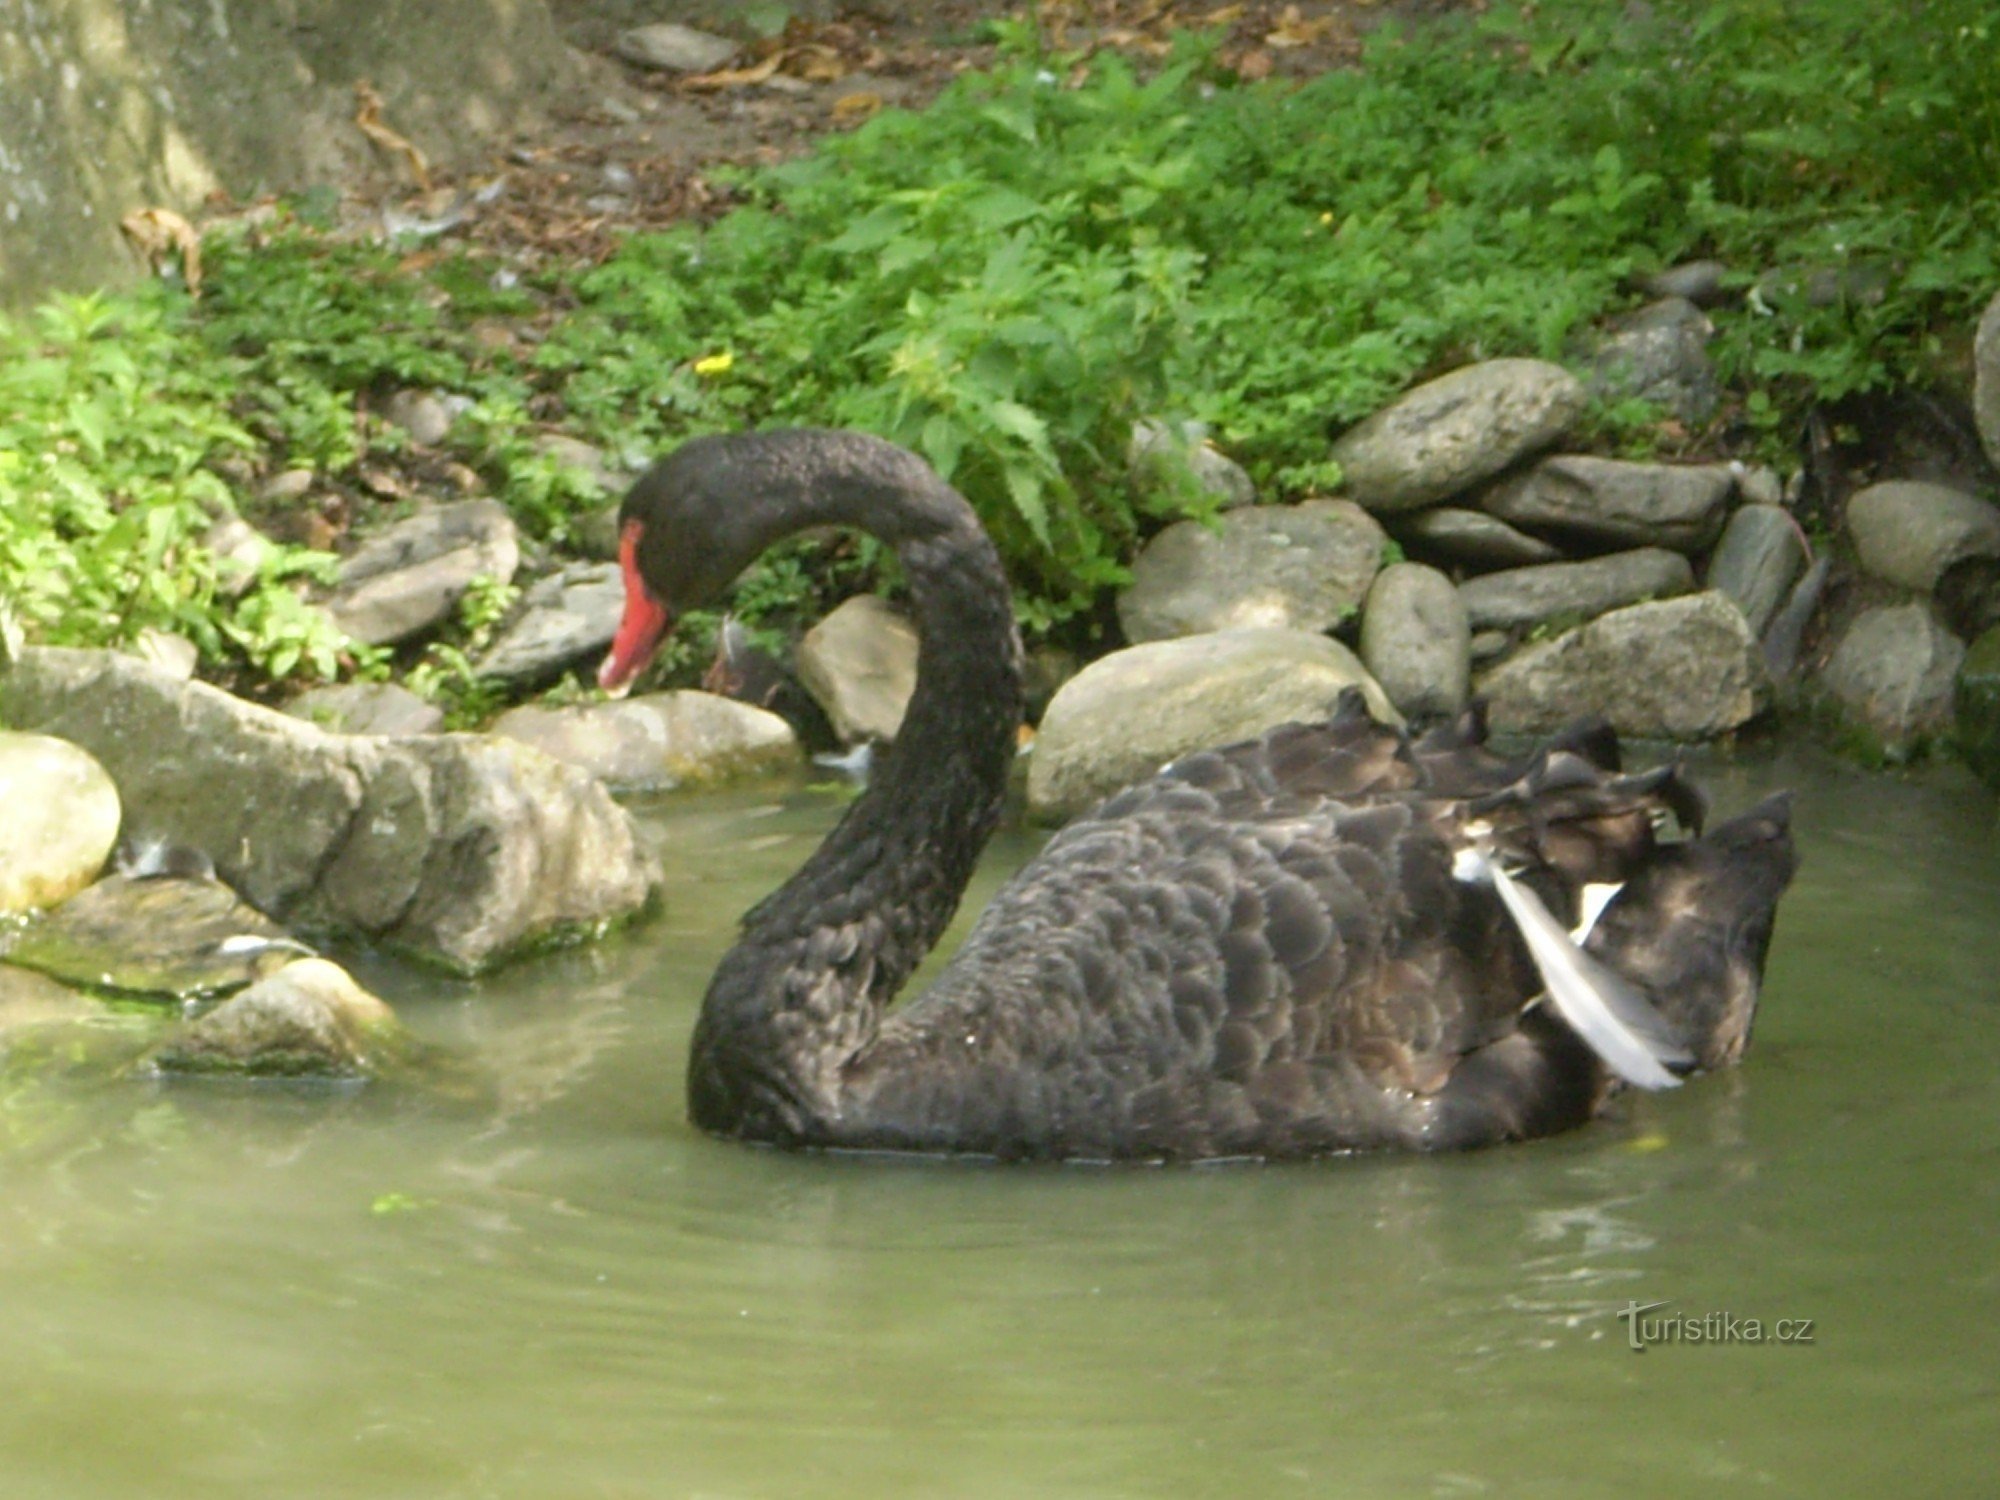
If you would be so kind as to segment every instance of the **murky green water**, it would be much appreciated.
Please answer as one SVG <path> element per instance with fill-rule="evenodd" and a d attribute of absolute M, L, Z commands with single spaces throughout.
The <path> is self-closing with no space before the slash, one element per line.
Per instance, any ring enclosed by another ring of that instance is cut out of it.
<path fill-rule="evenodd" d="M 1757 1043 L 1746 1067 L 1550 1142 L 1445 1160 L 1365 1159 L 1266 1169 L 1017 1169 L 782 1156 L 698 1139 L 681 1120 L 681 1071 L 695 1000 L 736 913 L 798 859 L 832 815 L 822 795 L 765 793 L 662 805 L 654 818 L 672 869 L 666 916 L 629 940 L 528 965 L 477 988 L 361 965 L 422 1033 L 473 1058 L 486 1081 L 460 1098 L 387 1091 L 328 1096 L 107 1082 L 60 1056 L 0 1089 L 0 1489 L 7 1500 L 186 1495 L 320 1497 L 1605 1495 L 1987 1493 L 2000 1438 L 2000 845 L 1993 802 L 1966 782 L 1899 783 L 1797 759 L 1711 773 L 1725 810 L 1781 783 L 1800 786 L 1804 869 L 1783 913 Z M 1651 1316 L 1813 1319 L 1811 1344 L 1629 1346 L 1619 1308 L 1664 1299 Z M 1015 838 L 988 863 L 994 873 L 1029 847 Z"/>

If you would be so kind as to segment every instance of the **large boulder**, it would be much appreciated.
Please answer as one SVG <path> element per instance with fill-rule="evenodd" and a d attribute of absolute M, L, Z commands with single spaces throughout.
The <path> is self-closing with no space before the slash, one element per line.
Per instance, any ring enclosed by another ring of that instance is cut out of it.
<path fill-rule="evenodd" d="M 1191 519 L 1171 525 L 1148 543 L 1132 565 L 1132 584 L 1117 598 L 1118 617 L 1127 640 L 1133 643 L 1240 628 L 1283 627 L 1325 632 L 1357 610 L 1380 565 L 1386 537 L 1378 523 L 1353 502 L 1320 500 L 1292 506 L 1238 509 L 1225 514 L 1214 527 Z"/>
<path fill-rule="evenodd" d="M 616 790 L 652 790 L 714 783 L 796 766 L 803 757 L 793 726 L 774 713 L 707 692 L 683 691 L 645 695 L 621 701 L 556 707 L 527 704 L 504 713 L 491 726 L 494 734 L 522 741 L 562 761 L 580 767 Z"/>
<path fill-rule="evenodd" d="M 1768 686 L 1761 652 L 1739 609 L 1726 596 L 1712 591 L 1618 609 L 1555 639 L 1526 647 L 1483 678 L 1478 689 L 1488 700 L 1492 726 L 1501 731 L 1546 732 L 1592 714 L 1603 714 L 1620 733 L 1639 738 L 1697 741 L 1727 733 L 1752 719 L 1766 705 Z"/>
<path fill-rule="evenodd" d="M 1885 481 L 1857 491 L 1849 501 L 1845 520 L 1859 560 L 1866 572 L 1906 589 L 1933 596 L 1948 619 L 1964 633 L 1975 634 L 2000 615 L 2000 509 L 1974 496 L 1945 485 L 1916 481 Z"/>
<path fill-rule="evenodd" d="M 1678 553 L 1655 548 L 1644 548 L 1580 562 L 1543 564 L 1482 575 L 1459 585 L 1472 629 L 1526 627 L 1566 617 L 1588 617 L 1637 602 L 1682 594 L 1694 588 L 1693 572 L 1686 558 Z"/>
<path fill-rule="evenodd" d="M 0 732 L 0 915 L 54 905 L 91 883 L 102 869 L 118 837 L 122 808 L 116 787 L 102 765 L 84 749 L 48 735 Z"/>
<path fill-rule="evenodd" d="M 1752 504 L 1740 507 L 1731 516 L 1707 566 L 1706 587 L 1724 592 L 1737 603 L 1753 631 L 1761 637 L 1807 563 L 1806 545 L 1800 527 L 1788 512 L 1776 505 Z"/>
<path fill-rule="evenodd" d="M 920 641 L 915 626 L 885 601 L 871 594 L 848 599 L 810 629 L 797 645 L 795 661 L 799 679 L 825 713 L 837 737 L 846 742 L 894 739 L 915 686 Z"/>
<path fill-rule="evenodd" d="M 1628 462 L 1583 455 L 1559 455 L 1545 458 L 1495 483 L 1480 500 L 1485 510 L 1514 525 L 1555 531 L 1598 546 L 1661 547 L 1692 554 L 1715 541 L 1736 482 L 1730 468 L 1720 465 L 1672 465 Z"/>
<path fill-rule="evenodd" d="M 128 809 L 128 830 L 205 851 L 221 877 L 261 910 L 295 928 L 370 937 L 464 972 L 478 971 L 518 951 L 597 929 L 642 907 L 658 877 L 627 816 L 594 778 L 513 741 L 459 734 L 402 739 L 337 735 L 198 683 L 180 684 L 135 660 L 112 653 L 46 648 L 24 651 L 0 691 L 0 711 L 12 725 L 60 735 L 89 749 L 107 768 Z"/>
<path fill-rule="evenodd" d="M 1852 723 L 1864 731 L 1872 743 L 1868 746 L 1893 762 L 1907 759 L 1950 729 L 1956 678 L 1966 654 L 1964 645 L 1938 622 L 1932 610 L 1921 601 L 1865 609 L 1850 621 L 1820 673 L 1820 682 Z"/>
<path fill-rule="evenodd" d="M 511 514 L 497 500 L 475 499 L 425 509 L 368 539 L 343 562 L 326 606 L 336 624 L 348 635 L 369 645 L 391 644 L 418 635 L 444 621 L 478 579 L 508 584 L 520 561 L 518 534 Z"/>
<path fill-rule="evenodd" d="M 1385 514 L 1432 505 L 1484 481 L 1524 457 L 1556 444 L 1581 413 L 1587 400 L 1581 383 L 1559 366 L 1530 359 L 1495 359 L 1463 368 L 1421 385 L 1341 435 L 1330 454 L 1341 466 L 1346 493 L 1370 511 Z"/>
<path fill-rule="evenodd" d="M 1052 821 L 1072 816 L 1122 787 L 1143 779 L 1180 754 L 1249 738 L 1281 723 L 1325 719 L 1344 688 L 1360 686 L 1375 717 L 1394 722 L 1396 711 L 1352 651 L 1324 636 L 1294 629 L 1268 628 L 1226 631 L 1135 646 L 1106 655 L 1066 682 L 1047 706 L 1030 760 L 1027 797 L 1032 816 Z"/>
<path fill-rule="evenodd" d="M 1554 544 L 1529 535 L 1485 512 L 1449 506 L 1439 506 L 1397 516 L 1390 520 L 1398 540 L 1410 550 L 1475 571 L 1526 566 L 1563 560 L 1563 554 Z"/>
<path fill-rule="evenodd" d="M 1467 701 L 1470 665 L 1470 629 L 1459 591 L 1444 574 L 1420 564 L 1404 562 L 1382 569 L 1370 591 L 1362 620 L 1359 645 L 1361 659 L 1399 711 L 1412 719 L 1455 715 Z"/>

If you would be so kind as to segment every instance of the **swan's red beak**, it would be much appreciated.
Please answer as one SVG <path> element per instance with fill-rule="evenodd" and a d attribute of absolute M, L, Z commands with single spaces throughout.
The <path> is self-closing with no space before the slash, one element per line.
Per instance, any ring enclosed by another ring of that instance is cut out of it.
<path fill-rule="evenodd" d="M 643 527 L 641 520 L 627 520 L 620 535 L 619 558 L 625 589 L 625 608 L 609 652 L 598 673 L 598 685 L 612 697 L 622 697 L 655 654 L 671 621 L 670 611 L 651 594 L 638 568 L 637 549 Z"/>

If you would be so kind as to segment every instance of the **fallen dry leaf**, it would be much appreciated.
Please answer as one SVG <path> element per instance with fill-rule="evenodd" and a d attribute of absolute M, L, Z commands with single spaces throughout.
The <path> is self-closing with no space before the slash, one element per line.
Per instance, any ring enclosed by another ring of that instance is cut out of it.
<path fill-rule="evenodd" d="M 432 185 L 428 162 L 421 150 L 407 138 L 383 123 L 381 116 L 383 104 L 379 94 L 367 80 L 356 82 L 355 91 L 358 106 L 354 123 L 374 144 L 393 155 L 401 155 L 410 168 L 414 179 L 423 191 L 430 192 Z"/>
<path fill-rule="evenodd" d="M 200 296 L 202 277 L 200 234 L 186 219 L 169 209 L 153 207 L 134 211 L 121 218 L 120 228 L 155 274 L 165 265 L 170 254 L 179 253 L 183 280 L 191 296 Z"/>
<path fill-rule="evenodd" d="M 856 92 L 844 95 L 834 101 L 830 113 L 833 122 L 842 125 L 857 124 L 879 112 L 883 107 L 885 102 L 880 94 L 872 92 Z"/>
<path fill-rule="evenodd" d="M 749 67 L 738 69 L 724 69 L 709 73 L 689 75 L 680 80 L 680 87 L 684 90 L 696 92 L 712 92 L 758 84 L 770 79 L 778 72 L 785 54 L 778 52 Z"/>

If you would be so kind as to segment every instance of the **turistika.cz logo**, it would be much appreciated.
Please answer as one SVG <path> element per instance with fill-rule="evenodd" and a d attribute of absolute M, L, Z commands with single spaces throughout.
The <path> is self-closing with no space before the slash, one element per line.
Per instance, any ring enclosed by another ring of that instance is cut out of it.
<path fill-rule="evenodd" d="M 1632 1301 L 1616 1315 L 1626 1326 L 1628 1347 L 1638 1354 L 1657 1344 L 1812 1344 L 1817 1340 L 1814 1318 L 1785 1318 L 1772 1320 L 1741 1316 L 1725 1311 L 1712 1311 L 1701 1315 L 1659 1312 L 1672 1304 L 1671 1299 L 1642 1304 Z"/>

